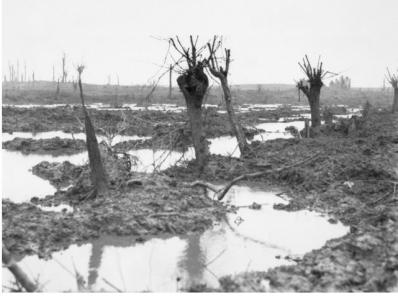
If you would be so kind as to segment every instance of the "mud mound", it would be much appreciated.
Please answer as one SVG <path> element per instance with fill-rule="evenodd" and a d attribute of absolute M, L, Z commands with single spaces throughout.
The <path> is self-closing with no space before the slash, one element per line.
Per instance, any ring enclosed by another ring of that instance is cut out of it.
<path fill-rule="evenodd" d="M 70 155 L 82 152 L 86 150 L 86 146 L 85 142 L 81 140 L 67 139 L 62 139 L 58 137 L 53 138 L 49 139 L 41 139 L 21 138 L 17 137 L 10 141 L 3 142 L 3 149 L 14 151 L 19 151 L 25 154 L 50 154 L 54 156 L 66 155 Z"/>

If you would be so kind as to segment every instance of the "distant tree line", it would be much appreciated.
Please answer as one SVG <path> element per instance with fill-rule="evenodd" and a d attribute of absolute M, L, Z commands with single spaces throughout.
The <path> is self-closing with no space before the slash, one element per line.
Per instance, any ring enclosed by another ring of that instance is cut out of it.
<path fill-rule="evenodd" d="M 331 88 L 346 89 L 350 89 L 351 87 L 351 79 L 347 76 L 339 76 L 341 77 L 334 80 L 333 80 L 329 83 L 329 87 Z"/>

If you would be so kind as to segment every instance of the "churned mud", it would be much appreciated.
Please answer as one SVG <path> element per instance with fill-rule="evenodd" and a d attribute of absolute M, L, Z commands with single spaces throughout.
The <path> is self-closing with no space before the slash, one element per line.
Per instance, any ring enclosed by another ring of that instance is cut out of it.
<path fill-rule="evenodd" d="M 178 182 L 164 175 L 130 173 L 129 159 L 125 157 L 120 158 L 102 146 L 101 150 L 104 163 L 110 181 L 110 190 L 107 195 L 93 199 L 87 199 L 91 189 L 88 165 L 76 166 L 68 162 L 60 163 L 53 163 L 43 162 L 37 165 L 33 169 L 36 174 L 48 180 L 57 187 L 71 184 L 66 190 L 59 190 L 53 195 L 39 199 L 35 197 L 31 199 L 31 203 L 17 204 L 3 198 L 3 241 L 12 252 L 19 255 L 36 254 L 40 257 L 49 257 L 53 251 L 61 250 L 75 243 L 80 243 L 107 234 L 122 236 L 127 235 L 136 237 L 137 241 L 143 241 L 150 236 L 165 234 L 182 234 L 188 232 L 202 231 L 211 226 L 212 222 L 220 218 L 225 214 L 226 208 L 221 204 L 213 201 L 204 196 L 201 191 L 194 191 L 183 183 Z M 58 206 L 65 205 L 73 209 L 56 212 L 43 210 L 42 207 Z"/>
<path fill-rule="evenodd" d="M 265 175 L 255 181 L 267 183 L 273 182 L 285 188 L 292 198 L 288 204 L 278 204 L 276 208 L 287 210 L 311 209 L 333 216 L 329 221 L 333 223 L 338 220 L 350 227 L 350 233 L 343 237 L 329 241 L 320 249 L 310 252 L 294 265 L 278 267 L 265 272 L 246 273 L 235 276 L 221 277 L 221 291 L 390 291 L 397 284 L 398 274 L 398 198 L 397 189 L 398 175 L 397 171 L 398 131 L 398 123 L 396 117 L 387 112 L 374 112 L 362 120 L 356 130 L 337 132 L 323 129 L 323 135 L 315 139 L 276 140 L 257 145 L 255 152 L 258 157 L 244 161 L 232 158 L 213 157 L 208 169 L 203 177 L 208 181 L 219 179 L 231 179 L 237 175 L 260 170 L 265 165 L 271 168 L 291 164 L 304 158 L 317 154 L 317 158 L 308 164 Z M 187 176 L 181 168 L 167 171 L 170 175 Z"/>
<path fill-rule="evenodd" d="M 340 221 L 350 227 L 350 232 L 342 237 L 328 241 L 323 247 L 308 253 L 293 264 L 259 272 L 250 272 L 221 278 L 219 291 L 389 291 L 397 284 L 398 270 L 398 209 L 397 180 L 398 123 L 391 113 L 373 111 L 355 121 L 343 120 L 323 126 L 316 139 L 281 139 L 251 142 L 251 155 L 245 158 L 212 155 L 200 179 L 209 182 L 224 182 L 246 173 L 270 170 L 266 175 L 251 179 L 260 185 L 279 187 L 290 196 L 289 203 L 275 204 L 275 208 L 288 211 L 313 210 L 330 216 L 329 223 Z M 123 141 L 113 146 L 113 152 L 102 144 L 101 151 L 105 167 L 109 176 L 110 190 L 108 195 L 94 199 L 87 198 L 91 190 L 88 165 L 77 166 L 67 162 L 59 163 L 41 162 L 32 168 L 34 174 L 49 181 L 57 190 L 56 194 L 40 198 L 32 198 L 30 203 L 14 203 L 3 198 L 3 241 L 12 253 L 21 256 L 32 254 L 47 258 L 55 251 L 95 239 L 105 234 L 134 237 L 138 242 L 163 234 L 176 235 L 197 231 L 202 232 L 224 216 L 231 208 L 209 198 L 203 188 L 193 188 L 188 184 L 199 178 L 193 162 L 152 174 L 131 173 L 132 158 L 119 153 L 134 149 L 160 148 L 185 150 L 190 144 L 190 132 L 183 113 L 147 111 L 124 112 L 128 117 L 124 119 L 119 111 L 90 110 L 97 128 L 117 127 L 117 123 L 129 121 L 122 134 L 148 136 L 152 139 Z M 3 132 L 56 130 L 79 132 L 83 131 L 75 116 L 80 114 L 80 109 L 67 106 L 54 108 L 3 108 Z M 3 148 L 27 153 L 70 154 L 84 150 L 84 141 L 60 139 L 38 140 L 18 138 L 3 143 Z M 273 110 L 252 111 L 239 114 L 248 138 L 257 131 L 251 127 L 258 123 L 288 118 L 303 118 L 291 106 Z M 231 134 L 226 115 L 208 108 L 208 138 Z M 282 166 L 288 166 L 310 157 L 315 158 L 304 165 L 271 172 Z M 70 208 L 59 212 L 47 211 L 42 208 L 63 205 Z M 192 291 L 207 291 L 207 286 L 191 286 Z M 334 113 L 345 113 L 339 107 Z"/>

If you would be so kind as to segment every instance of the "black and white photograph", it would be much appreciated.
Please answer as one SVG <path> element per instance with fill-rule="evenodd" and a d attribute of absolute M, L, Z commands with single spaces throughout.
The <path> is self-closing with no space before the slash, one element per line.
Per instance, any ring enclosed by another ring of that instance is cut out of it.
<path fill-rule="evenodd" d="M 1 194 L 2 198 L 2 296 L 58 293 L 91 295 L 130 294 L 158 296 L 199 293 L 221 295 L 225 293 L 269 293 L 294 297 L 305 294 L 348 293 L 353 296 L 366 293 L 394 296 L 398 288 L 398 0 L 33 0 L 2 0 Z"/>

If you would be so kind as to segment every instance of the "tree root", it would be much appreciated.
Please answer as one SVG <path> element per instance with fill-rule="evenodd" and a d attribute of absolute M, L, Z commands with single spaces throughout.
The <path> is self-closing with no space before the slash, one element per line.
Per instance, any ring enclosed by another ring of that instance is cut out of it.
<path fill-rule="evenodd" d="M 2 260 L 3 266 L 8 268 L 9 270 L 14 276 L 18 283 L 20 283 L 23 288 L 28 292 L 39 292 L 38 287 L 14 261 L 10 253 L 3 244 L 2 249 Z"/>
<path fill-rule="evenodd" d="M 313 161 L 320 156 L 318 152 L 310 157 L 296 163 L 286 166 L 275 169 L 268 170 L 245 174 L 239 176 L 235 178 L 228 183 L 223 187 L 220 188 L 210 183 L 199 180 L 193 182 L 188 186 L 192 187 L 199 186 L 204 187 L 212 191 L 216 194 L 218 201 L 221 201 L 233 185 L 242 180 L 247 179 L 258 177 L 264 175 L 283 171 Z"/>

